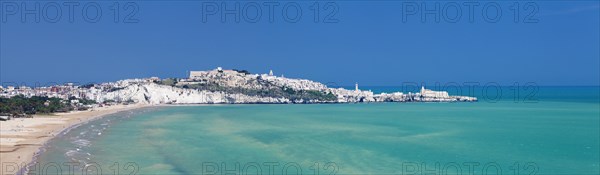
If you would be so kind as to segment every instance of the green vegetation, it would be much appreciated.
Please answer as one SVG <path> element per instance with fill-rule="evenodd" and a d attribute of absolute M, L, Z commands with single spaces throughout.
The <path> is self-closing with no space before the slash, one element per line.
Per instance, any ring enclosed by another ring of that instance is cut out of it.
<path fill-rule="evenodd" d="M 89 89 L 95 86 L 95 84 L 89 83 L 91 84 L 87 84 L 80 86 L 80 88 L 87 89 Z"/>
<path fill-rule="evenodd" d="M 19 95 L 20 96 L 15 96 L 11 98 L 0 98 L 0 113 L 5 114 L 11 114 L 16 115 L 25 114 L 48 113 L 65 111 L 69 111 L 70 105 L 67 105 L 66 102 L 61 99 L 57 98 L 52 98 L 36 96 L 29 98 Z"/>
<path fill-rule="evenodd" d="M 168 78 L 166 79 L 160 80 L 155 83 L 157 83 L 162 85 L 175 86 L 177 84 L 178 80 L 175 78 Z"/>
<path fill-rule="evenodd" d="M 241 84 L 245 84 L 247 85 L 234 86 L 224 85 L 223 83 L 230 81 L 219 77 L 214 77 L 214 79 L 195 79 L 197 80 L 183 82 L 178 84 L 178 79 L 174 78 L 170 78 L 155 82 L 157 84 L 189 89 L 193 89 L 201 91 L 220 92 L 231 94 L 242 94 L 250 96 L 268 97 L 275 98 L 285 98 L 296 102 L 303 101 L 308 101 L 315 100 L 323 102 L 328 101 L 336 101 L 338 97 L 333 94 L 316 90 L 295 90 L 291 88 L 278 86 L 269 81 L 261 79 L 260 75 L 257 79 L 253 79 Z M 239 73 L 250 74 L 247 70 L 233 70 Z"/>
<path fill-rule="evenodd" d="M 108 92 L 111 92 L 118 91 L 126 88 L 123 87 L 114 87 L 110 89 L 109 88 Z"/>
<path fill-rule="evenodd" d="M 38 114 L 42 113 L 45 114 L 57 112 L 65 112 L 70 111 L 75 109 L 74 105 L 71 104 L 70 101 L 76 99 L 72 97 L 68 100 L 63 100 L 59 98 L 52 98 L 39 96 L 35 96 L 28 98 L 20 95 L 9 98 L 0 98 L 0 114 L 10 114 L 14 115 L 29 114 Z M 85 104 L 92 104 L 97 103 L 93 100 L 81 99 L 77 99 L 80 103 Z"/>
<path fill-rule="evenodd" d="M 249 71 L 245 70 L 241 70 L 233 69 L 233 71 L 235 71 L 239 73 L 244 73 L 246 75 L 251 74 Z"/>
<path fill-rule="evenodd" d="M 222 86 L 218 84 L 214 83 L 200 83 L 198 84 L 193 84 L 185 85 L 181 86 L 181 88 L 202 90 L 214 92 L 223 92 L 231 94 L 242 94 L 250 96 L 270 97 L 275 98 L 286 98 L 295 101 L 303 100 L 304 101 L 314 100 L 325 101 L 334 101 L 338 99 L 333 93 L 327 93 L 315 90 L 295 90 L 290 88 L 284 87 L 278 87 L 274 85 L 269 85 L 265 86 L 271 88 L 254 89 L 235 87 Z"/>

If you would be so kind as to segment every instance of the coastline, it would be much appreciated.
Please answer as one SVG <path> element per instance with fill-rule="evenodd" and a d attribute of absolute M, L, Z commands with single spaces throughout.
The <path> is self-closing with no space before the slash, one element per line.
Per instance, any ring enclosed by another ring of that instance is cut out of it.
<path fill-rule="evenodd" d="M 117 105 L 97 108 L 87 111 L 76 111 L 64 113 L 59 113 L 48 115 L 34 115 L 34 118 L 19 118 L 7 121 L 0 122 L 0 166 L 0 170 L 1 174 L 14 174 L 20 171 L 33 161 L 38 154 L 40 150 L 47 142 L 67 129 L 80 124 L 114 113 L 146 107 L 151 105 L 137 104 L 130 105 Z"/>

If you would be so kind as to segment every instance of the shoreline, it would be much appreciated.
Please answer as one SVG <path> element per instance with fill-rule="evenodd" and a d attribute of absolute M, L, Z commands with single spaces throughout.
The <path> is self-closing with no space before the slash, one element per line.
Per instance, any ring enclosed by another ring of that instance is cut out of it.
<path fill-rule="evenodd" d="M 92 110 L 84 111 L 75 111 L 64 113 L 57 113 L 49 115 L 34 115 L 34 118 L 18 118 L 7 121 L 0 122 L 0 174 L 17 174 L 22 172 L 35 158 L 41 152 L 43 147 L 48 141 L 71 128 L 102 117 L 110 114 L 152 106 L 152 105 L 135 104 L 131 105 L 118 105 L 96 108 Z"/>

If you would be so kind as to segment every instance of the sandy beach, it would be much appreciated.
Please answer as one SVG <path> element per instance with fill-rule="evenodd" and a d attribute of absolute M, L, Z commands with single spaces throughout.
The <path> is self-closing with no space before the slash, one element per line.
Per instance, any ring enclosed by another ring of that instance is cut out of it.
<path fill-rule="evenodd" d="M 19 118 L 0 122 L 0 174 L 15 174 L 22 168 L 32 161 L 35 156 L 38 152 L 41 146 L 49 140 L 67 128 L 105 115 L 127 110 L 144 107 L 147 105 L 114 105 L 116 106 L 100 107 L 86 111 L 77 111 L 65 113 L 59 113 L 51 115 L 36 115 L 32 118 Z"/>

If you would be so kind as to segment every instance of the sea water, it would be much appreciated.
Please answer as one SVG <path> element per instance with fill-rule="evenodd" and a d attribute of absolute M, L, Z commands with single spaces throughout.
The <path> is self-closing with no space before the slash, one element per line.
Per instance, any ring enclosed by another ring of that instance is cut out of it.
<path fill-rule="evenodd" d="M 73 165 L 76 174 L 89 173 L 118 174 L 262 174 L 512 174 L 600 174 L 600 108 L 598 87 L 540 87 L 533 98 L 524 99 L 507 96 L 500 98 L 483 97 L 483 93 L 475 94 L 480 98 L 480 102 L 452 103 L 375 103 L 353 104 L 319 104 L 301 105 L 295 104 L 211 105 L 154 107 L 113 114 L 77 127 L 50 141 L 33 167 L 33 172 L 50 174 L 60 172 L 67 175 Z M 390 91 L 396 88 L 385 87 Z"/>

